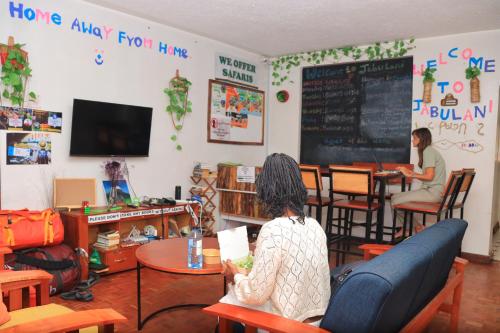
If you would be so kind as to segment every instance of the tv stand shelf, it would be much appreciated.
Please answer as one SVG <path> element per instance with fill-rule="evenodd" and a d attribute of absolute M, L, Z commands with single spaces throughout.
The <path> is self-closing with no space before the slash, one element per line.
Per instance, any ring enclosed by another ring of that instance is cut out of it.
<path fill-rule="evenodd" d="M 92 245 L 96 242 L 98 233 L 110 230 L 117 230 L 120 234 L 120 239 L 127 237 L 134 224 L 138 230 L 142 231 L 146 225 L 152 225 L 157 229 L 159 238 L 168 238 L 169 230 L 169 219 L 175 216 L 175 222 L 178 228 L 186 226 L 192 226 L 192 221 L 191 217 L 185 208 L 186 204 L 179 204 L 171 206 L 163 206 L 143 207 L 136 209 L 126 207 L 118 211 L 106 212 L 86 215 L 80 210 L 67 211 L 61 212 L 61 217 L 64 225 L 65 235 L 64 242 L 73 248 L 80 248 L 86 251 L 89 255 L 92 249 Z M 135 251 L 139 246 L 134 245 L 126 247 L 119 247 L 113 250 L 106 250 L 98 249 L 103 263 L 109 266 L 109 273 L 117 272 L 135 268 L 136 264 Z M 82 280 L 88 279 L 88 264 L 87 259 L 81 258 L 80 261 L 82 269 Z M 198 214 L 198 205 L 194 203 L 191 207 Z"/>

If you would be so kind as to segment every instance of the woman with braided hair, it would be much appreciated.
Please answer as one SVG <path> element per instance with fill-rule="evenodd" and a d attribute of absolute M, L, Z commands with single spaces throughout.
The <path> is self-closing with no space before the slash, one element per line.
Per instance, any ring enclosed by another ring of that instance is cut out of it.
<path fill-rule="evenodd" d="M 229 281 L 234 281 L 234 286 L 230 285 L 229 293 L 220 301 L 254 308 L 292 319 L 318 325 L 327 307 L 330 295 L 330 277 L 325 233 L 317 221 L 304 215 L 303 209 L 307 196 L 298 164 L 290 157 L 284 154 L 273 154 L 267 157 L 262 169 L 256 180 L 257 197 L 267 212 L 273 219 L 262 226 L 257 241 L 253 266 L 250 273 L 238 268 L 229 260 L 224 263 L 224 272 Z"/>

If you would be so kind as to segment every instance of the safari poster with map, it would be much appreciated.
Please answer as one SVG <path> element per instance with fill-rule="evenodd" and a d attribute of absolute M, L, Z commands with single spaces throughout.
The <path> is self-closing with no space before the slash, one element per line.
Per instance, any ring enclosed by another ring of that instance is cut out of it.
<path fill-rule="evenodd" d="M 236 84 L 213 80 L 209 80 L 208 130 L 208 142 L 249 145 L 263 145 L 264 141 L 265 95 L 263 91 L 243 86 Z"/>

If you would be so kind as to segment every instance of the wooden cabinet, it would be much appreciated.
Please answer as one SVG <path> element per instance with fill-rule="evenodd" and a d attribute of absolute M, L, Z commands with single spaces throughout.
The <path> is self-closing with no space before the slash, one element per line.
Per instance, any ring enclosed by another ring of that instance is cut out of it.
<path fill-rule="evenodd" d="M 136 261 L 135 252 L 138 246 L 129 246 L 131 247 L 118 248 L 117 250 L 107 251 L 99 251 L 101 258 L 102 262 L 110 268 L 108 273 L 112 273 L 136 268 Z"/>
<path fill-rule="evenodd" d="M 93 245 L 97 240 L 98 233 L 111 230 L 117 230 L 120 234 L 120 239 L 127 237 L 134 224 L 137 229 L 142 231 L 146 225 L 153 225 L 158 231 L 159 238 L 168 238 L 169 230 L 169 220 L 173 217 L 178 228 L 186 226 L 192 226 L 192 221 L 191 217 L 185 208 L 186 204 L 178 204 L 180 205 L 171 206 L 144 208 L 137 209 L 125 208 L 119 211 L 109 212 L 105 212 L 87 215 L 80 211 L 61 212 L 61 216 L 65 230 L 65 238 L 64 242 L 73 248 L 81 248 L 90 254 Z M 136 264 L 135 252 L 139 245 L 127 247 L 118 247 L 118 249 L 105 251 L 99 250 L 103 263 L 109 266 L 109 273 L 122 271 L 135 268 Z M 88 262 L 82 258 L 81 260 L 82 274 L 82 279 L 88 279 Z M 198 214 L 198 205 L 193 203 L 192 208 Z"/>

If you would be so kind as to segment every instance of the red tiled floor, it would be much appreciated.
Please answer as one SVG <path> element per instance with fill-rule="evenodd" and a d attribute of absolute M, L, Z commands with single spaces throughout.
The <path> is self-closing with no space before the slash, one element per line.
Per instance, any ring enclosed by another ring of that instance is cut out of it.
<path fill-rule="evenodd" d="M 466 270 L 460 317 L 459 331 L 464 333 L 487 332 L 500 333 L 500 262 L 495 262 L 490 265 L 470 264 Z M 213 304 L 223 295 L 223 281 L 222 276 L 193 276 L 168 274 L 145 269 L 141 273 L 142 281 L 143 316 L 163 307 L 174 304 L 191 302 Z M 118 326 L 117 332 L 137 332 L 136 283 L 136 271 L 129 271 L 103 277 L 100 282 L 92 288 L 95 298 L 92 302 L 86 303 L 75 301 L 66 301 L 57 296 L 51 298 L 52 302 L 63 304 L 75 310 L 79 310 L 112 307 L 129 319 L 127 323 Z M 141 332 L 161 332 L 178 333 L 185 332 L 200 333 L 213 332 L 216 322 L 215 318 L 207 316 L 198 309 L 184 309 L 158 315 L 147 323 Z M 428 332 L 436 333 L 447 332 L 448 326 L 447 315 L 439 314 L 430 325 Z"/>

